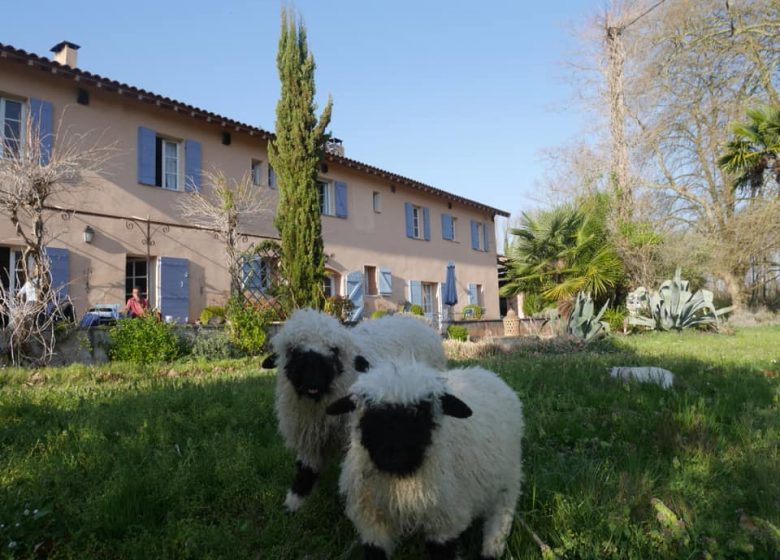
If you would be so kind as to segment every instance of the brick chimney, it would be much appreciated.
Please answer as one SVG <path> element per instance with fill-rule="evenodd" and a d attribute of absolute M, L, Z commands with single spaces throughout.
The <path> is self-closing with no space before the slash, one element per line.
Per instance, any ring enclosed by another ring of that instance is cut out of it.
<path fill-rule="evenodd" d="M 73 68 L 77 68 L 77 52 L 80 46 L 67 41 L 62 41 L 50 49 L 54 54 L 53 59 L 57 63 Z"/>

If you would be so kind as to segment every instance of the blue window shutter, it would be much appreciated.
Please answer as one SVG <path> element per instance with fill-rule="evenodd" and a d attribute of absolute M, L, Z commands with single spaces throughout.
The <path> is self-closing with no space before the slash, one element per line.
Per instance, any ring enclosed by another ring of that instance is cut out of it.
<path fill-rule="evenodd" d="M 474 305 L 478 304 L 478 296 L 477 285 L 471 282 L 468 286 L 468 297 L 470 305 Z"/>
<path fill-rule="evenodd" d="M 488 230 L 489 232 L 488 224 L 483 222 L 482 224 L 484 244 L 483 243 L 483 248 L 486 252 L 490 251 L 490 244 L 489 235 Z"/>
<path fill-rule="evenodd" d="M 471 226 L 471 243 L 472 249 L 476 250 L 480 250 L 479 227 L 478 221 L 471 220 L 470 224 Z"/>
<path fill-rule="evenodd" d="M 380 295 L 392 295 L 393 291 L 392 286 L 392 274 L 390 269 L 384 268 L 379 268 L 379 291 Z"/>
<path fill-rule="evenodd" d="M 340 181 L 335 181 L 335 194 L 336 216 L 340 218 L 347 218 L 348 212 L 347 183 Z"/>
<path fill-rule="evenodd" d="M 410 238 L 414 238 L 413 210 L 413 205 L 407 201 L 405 204 L 405 213 L 406 235 Z"/>
<path fill-rule="evenodd" d="M 162 316 L 171 316 L 178 322 L 187 322 L 189 314 L 189 263 L 187 259 L 170 257 L 159 257 L 157 269 L 158 275 L 158 296 L 157 303 Z"/>
<path fill-rule="evenodd" d="M 37 135 L 40 151 L 40 164 L 47 165 L 50 160 L 53 148 L 53 107 L 50 102 L 34 98 L 30 98 L 31 125 L 33 132 Z"/>
<path fill-rule="evenodd" d="M 364 290 L 363 273 L 359 271 L 354 271 L 347 274 L 346 280 L 347 296 L 353 306 L 353 310 L 350 316 L 350 321 L 358 321 L 362 318 L 364 303 Z"/>
<path fill-rule="evenodd" d="M 199 192 L 201 189 L 201 177 L 202 161 L 201 146 L 200 142 L 189 139 L 184 142 L 185 160 L 185 181 L 184 186 L 186 192 Z"/>
<path fill-rule="evenodd" d="M 138 126 L 138 133 L 137 157 L 138 167 L 138 183 L 147 185 L 155 186 L 155 170 L 156 148 L 156 132 L 148 128 Z"/>
<path fill-rule="evenodd" d="M 424 239 L 429 242 L 431 238 L 430 229 L 430 213 L 429 208 L 425 207 L 423 209 L 423 219 Z"/>
<path fill-rule="evenodd" d="M 422 282 L 417 280 L 410 280 L 409 283 L 410 299 L 410 303 L 422 306 L 423 302 L 422 293 Z"/>
<path fill-rule="evenodd" d="M 51 289 L 58 292 L 59 296 L 64 297 L 68 295 L 69 272 L 69 250 L 62 248 L 46 247 L 45 251 L 49 261 L 49 268 L 51 279 Z"/>
<path fill-rule="evenodd" d="M 442 233 L 443 239 L 448 240 L 454 240 L 454 227 L 453 219 L 452 215 L 448 214 L 442 214 Z"/>

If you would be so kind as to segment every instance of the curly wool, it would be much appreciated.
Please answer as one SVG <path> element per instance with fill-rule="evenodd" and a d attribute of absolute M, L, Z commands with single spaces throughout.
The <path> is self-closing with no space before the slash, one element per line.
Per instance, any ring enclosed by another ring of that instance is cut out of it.
<path fill-rule="evenodd" d="M 342 448 L 347 440 L 345 418 L 326 416 L 325 411 L 329 403 L 347 394 L 349 388 L 359 376 L 353 363 L 358 355 L 365 357 L 371 365 L 392 359 L 404 351 L 420 361 L 440 369 L 447 367 L 441 338 L 432 328 L 412 318 L 390 316 L 366 322 L 352 329 L 348 329 L 330 315 L 311 309 L 300 309 L 292 315 L 272 341 L 278 368 L 275 405 L 279 430 L 288 448 L 296 452 L 297 458 L 316 470 L 320 470 L 327 452 Z M 339 349 L 339 356 L 344 367 L 343 372 L 334 379 L 327 399 L 317 402 L 299 396 L 284 373 L 288 351 L 294 348 L 328 354 L 334 346 Z"/>
<path fill-rule="evenodd" d="M 346 510 L 365 544 L 381 547 L 389 556 L 392 552 L 398 539 L 420 529 L 430 541 L 445 543 L 456 538 L 477 518 L 485 519 L 482 553 L 487 558 L 497 558 L 502 554 L 512 523 L 521 487 L 522 469 L 521 441 L 524 427 L 521 403 L 512 389 L 494 373 L 478 367 L 448 371 L 445 375 L 421 364 L 403 366 L 383 365 L 360 377 L 351 390 L 357 408 L 350 421 L 350 447 L 344 460 L 340 481 L 340 490 L 346 497 Z M 368 405 L 410 405 L 446 392 L 467 403 L 474 413 L 470 418 L 460 419 L 443 415 L 438 399 L 432 399 L 436 429 L 422 465 L 412 476 L 398 477 L 378 471 L 361 442 L 360 420 Z"/>

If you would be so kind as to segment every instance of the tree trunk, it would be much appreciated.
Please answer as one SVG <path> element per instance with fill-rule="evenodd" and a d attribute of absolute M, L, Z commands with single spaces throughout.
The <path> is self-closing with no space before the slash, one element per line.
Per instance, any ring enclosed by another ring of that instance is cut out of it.
<path fill-rule="evenodd" d="M 726 285 L 726 289 L 730 296 L 735 310 L 741 310 L 746 308 L 747 299 L 745 282 L 743 273 L 731 271 L 722 275 L 722 279 Z"/>

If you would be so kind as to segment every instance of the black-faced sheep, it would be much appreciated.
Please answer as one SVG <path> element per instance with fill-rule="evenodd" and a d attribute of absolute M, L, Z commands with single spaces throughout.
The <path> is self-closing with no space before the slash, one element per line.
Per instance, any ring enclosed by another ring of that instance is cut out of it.
<path fill-rule="evenodd" d="M 429 558 L 455 558 L 456 538 L 477 518 L 484 519 L 483 558 L 497 558 L 502 554 L 513 520 L 521 485 L 521 441 L 523 430 L 522 405 L 514 392 L 495 373 L 479 368 L 451 370 L 444 374 L 421 364 L 408 365 L 381 364 L 357 380 L 348 395 L 328 406 L 328 414 L 339 415 L 355 411 L 350 424 L 350 445 L 342 466 L 339 489 L 346 497 L 346 513 L 355 525 L 363 543 L 365 558 L 388 559 L 400 537 L 418 531 L 424 532 Z"/>
<path fill-rule="evenodd" d="M 295 312 L 272 340 L 274 353 L 262 363 L 265 368 L 278 367 L 275 406 L 279 430 L 286 444 L 296 455 L 296 471 L 293 482 L 285 500 L 285 506 L 288 511 L 296 511 L 311 492 L 328 456 L 332 453 L 343 449 L 347 440 L 346 419 L 325 415 L 327 405 L 344 396 L 359 374 L 368 370 L 369 365 L 396 358 L 402 351 L 435 368 L 444 369 L 446 361 L 440 336 L 432 329 L 416 319 L 405 317 L 388 317 L 371 321 L 354 329 L 348 329 L 331 316 L 311 309 L 303 309 Z"/>

